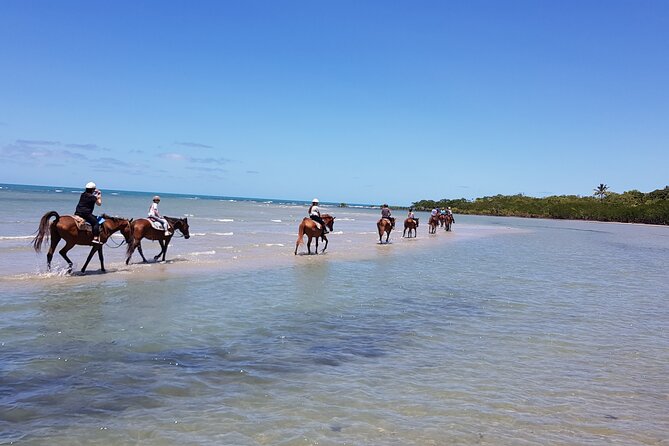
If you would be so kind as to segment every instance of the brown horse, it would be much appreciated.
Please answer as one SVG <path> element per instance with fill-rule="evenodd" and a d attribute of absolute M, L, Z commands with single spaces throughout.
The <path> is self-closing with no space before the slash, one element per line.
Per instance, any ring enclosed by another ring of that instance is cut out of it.
<path fill-rule="evenodd" d="M 105 214 L 101 215 L 105 220 L 100 229 L 100 240 L 103 244 L 92 244 L 93 236 L 91 231 L 79 230 L 73 217 L 68 215 L 61 216 L 55 211 L 49 211 L 41 218 L 37 234 L 32 243 L 36 252 L 41 252 L 42 241 L 51 239 L 50 247 L 47 253 L 47 264 L 49 271 L 54 252 L 59 242 L 64 239 L 66 244 L 59 252 L 68 264 L 68 273 L 72 273 L 73 262 L 67 257 L 67 252 L 76 245 L 86 245 L 93 246 L 80 272 L 84 273 L 94 253 L 98 252 L 102 272 L 105 272 L 103 250 L 103 245 L 115 231 L 121 231 L 127 244 L 130 240 L 130 227 L 132 220 L 114 217 Z M 50 222 L 51 217 L 55 217 L 54 221 Z"/>
<path fill-rule="evenodd" d="M 298 248 L 301 243 L 303 243 L 304 234 L 308 236 L 307 246 L 308 254 L 311 254 L 310 250 L 310 246 L 313 238 L 317 239 L 316 240 L 315 254 L 318 254 L 318 249 L 319 237 L 326 243 L 322 251 L 324 253 L 328 245 L 328 240 L 326 236 L 322 234 L 322 230 L 318 228 L 315 221 L 305 216 L 300 224 L 298 230 L 298 238 L 296 242 L 295 255 L 297 255 Z M 328 214 L 324 214 L 320 216 L 330 232 L 333 230 L 334 221 L 336 217 L 331 216 Z"/>
<path fill-rule="evenodd" d="M 434 215 L 436 216 L 430 216 L 428 223 L 429 234 L 434 234 L 436 233 L 436 229 L 439 224 L 439 216 Z"/>
<path fill-rule="evenodd" d="M 454 222 L 454 217 L 450 214 L 445 214 L 441 215 L 440 220 L 442 220 L 445 231 L 451 231 L 451 227 Z"/>
<path fill-rule="evenodd" d="M 413 233 L 413 237 L 416 237 L 417 233 L 417 228 L 419 225 L 419 220 L 417 219 L 411 218 L 407 218 L 404 222 L 404 228 L 403 237 L 404 237 L 408 229 L 408 238 L 412 238 L 412 231 Z"/>
<path fill-rule="evenodd" d="M 141 245 L 141 239 L 146 238 L 150 240 L 156 240 L 160 243 L 161 251 L 154 257 L 154 261 L 158 261 L 162 254 L 162 261 L 165 261 L 167 248 L 172 238 L 173 234 L 166 236 L 163 229 L 158 230 L 153 227 L 150 220 L 143 218 L 132 221 L 131 230 L 132 235 L 131 240 L 128 244 L 127 253 L 126 264 L 129 264 L 133 252 L 137 249 L 141 256 L 144 263 L 148 263 L 143 253 Z M 180 231 L 185 239 L 190 238 L 189 229 L 187 218 L 174 218 L 165 216 L 164 218 L 168 221 L 169 226 L 172 233 L 176 230 Z"/>
<path fill-rule="evenodd" d="M 382 240 L 382 235 L 386 232 L 386 239 L 385 243 L 388 243 L 389 239 L 390 232 L 394 229 L 395 223 L 394 217 L 391 221 L 383 217 L 377 221 L 377 227 L 379 235 L 379 243 L 383 243 Z"/>

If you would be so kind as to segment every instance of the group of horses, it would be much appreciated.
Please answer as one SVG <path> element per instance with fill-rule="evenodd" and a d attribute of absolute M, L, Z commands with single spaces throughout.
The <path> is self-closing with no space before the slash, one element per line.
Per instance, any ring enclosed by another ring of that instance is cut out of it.
<path fill-rule="evenodd" d="M 79 229 L 77 222 L 74 217 L 67 215 L 60 216 L 57 211 L 51 211 L 44 214 L 41 218 L 37 232 L 32 244 L 36 252 L 40 253 L 43 242 L 50 240 L 50 245 L 47 255 L 47 266 L 50 271 L 53 256 L 57 246 L 61 240 L 65 240 L 65 245 L 59 252 L 68 264 L 68 273 L 72 273 L 73 263 L 66 254 L 76 245 L 87 245 L 92 246 L 90 252 L 81 270 L 83 274 L 96 251 L 100 261 L 101 271 L 105 272 L 103 248 L 113 233 L 120 231 L 127 245 L 126 256 L 126 264 L 129 264 L 132 255 L 136 249 L 141 255 L 143 262 L 147 262 L 142 250 L 141 239 L 158 240 L 161 250 L 154 258 L 155 262 L 161 257 L 164 262 L 168 246 L 176 230 L 187 240 L 190 236 L 187 218 L 179 218 L 165 217 L 169 224 L 171 231 L 170 235 L 166 235 L 164 230 L 154 228 L 150 220 L 145 218 L 135 219 L 128 219 L 102 214 L 104 220 L 100 228 L 100 243 L 93 243 L 93 232 L 89 229 Z"/>
<path fill-rule="evenodd" d="M 166 236 L 164 230 L 155 228 L 150 220 L 145 218 L 135 219 L 128 219 L 102 214 L 103 221 L 100 230 L 100 243 L 94 243 L 92 230 L 80 229 L 74 217 L 67 215 L 60 216 L 55 210 L 42 215 L 37 232 L 32 244 L 36 252 L 41 252 L 42 244 L 50 239 L 50 245 L 47 255 L 47 266 L 50 270 L 54 253 L 60 241 L 65 240 L 65 246 L 58 252 L 68 264 L 68 272 L 72 273 L 73 263 L 66 254 L 76 245 L 87 245 L 92 247 L 81 270 L 83 274 L 93 256 L 98 253 L 102 272 L 105 272 L 103 248 L 113 233 L 120 231 L 127 245 L 126 256 L 126 264 L 129 264 L 132 255 L 136 249 L 146 264 L 147 261 L 141 248 L 141 240 L 145 238 L 159 242 L 161 250 L 153 259 L 157 262 L 162 255 L 162 261 L 165 261 L 167 249 L 175 231 L 179 231 L 186 240 L 190 237 L 187 218 L 177 218 L 165 217 L 172 231 Z M 295 247 L 295 256 L 305 234 L 308 238 L 307 245 L 307 253 L 311 255 L 311 242 L 315 239 L 315 253 L 318 253 L 319 239 L 325 243 L 321 252 L 326 252 L 328 241 L 321 225 L 306 216 L 299 225 L 298 236 Z M 442 227 L 450 232 L 453 219 L 452 215 L 443 214 L 430 217 L 428 224 L 430 234 L 436 233 L 437 225 Z M 387 235 L 384 243 L 388 243 L 390 234 L 396 225 L 393 219 L 380 218 L 377 223 L 379 243 L 383 243 L 383 234 Z M 405 218 L 403 237 L 416 237 L 419 219 Z M 321 217 L 326 228 L 332 232 L 335 217 L 324 213 Z"/>
<path fill-rule="evenodd" d="M 319 224 L 310 218 L 305 217 L 300 224 L 298 228 L 298 236 L 295 247 L 294 255 L 297 255 L 298 249 L 303 242 L 303 237 L 307 235 L 307 253 L 311 255 L 311 243 L 314 238 L 316 242 L 315 247 L 315 253 L 318 254 L 318 249 L 319 239 L 326 243 L 321 252 L 325 252 L 328 244 L 328 240 Z M 439 214 L 431 217 L 428 223 L 429 234 L 435 234 L 438 226 L 443 228 L 447 231 L 451 231 L 451 227 L 454 221 L 452 214 Z M 382 217 L 377 221 L 377 228 L 379 236 L 379 243 L 383 243 L 383 235 L 386 234 L 385 243 L 388 243 L 390 234 L 395 227 L 395 223 L 394 219 L 390 220 Z M 402 237 L 416 237 L 419 220 L 415 218 L 406 218 L 404 221 L 404 229 Z M 321 217 L 327 229 L 332 232 L 335 217 L 324 213 Z"/>

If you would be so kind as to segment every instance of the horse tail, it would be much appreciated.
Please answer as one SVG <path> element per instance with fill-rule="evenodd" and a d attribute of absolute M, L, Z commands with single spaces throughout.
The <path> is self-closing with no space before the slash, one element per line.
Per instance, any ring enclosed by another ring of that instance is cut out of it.
<path fill-rule="evenodd" d="M 303 220 L 300 224 L 298 230 L 298 237 L 296 243 L 295 254 L 297 254 L 297 251 L 299 247 L 303 242 L 303 238 L 305 234 L 304 229 L 305 228 L 304 219 Z"/>
<path fill-rule="evenodd" d="M 50 221 L 51 217 L 55 217 L 54 224 L 58 222 L 60 215 L 55 211 L 50 211 L 43 215 L 40 221 L 38 229 L 37 234 L 33 240 L 32 244 L 35 251 L 39 253 L 41 249 L 42 244 L 45 239 L 48 241 L 50 234 L 49 230 L 50 226 Z"/>
<path fill-rule="evenodd" d="M 126 257 L 130 256 L 134 250 L 133 246 L 134 244 L 134 237 L 135 221 L 132 219 L 129 220 L 130 234 L 130 242 L 127 243 L 126 253 Z"/>

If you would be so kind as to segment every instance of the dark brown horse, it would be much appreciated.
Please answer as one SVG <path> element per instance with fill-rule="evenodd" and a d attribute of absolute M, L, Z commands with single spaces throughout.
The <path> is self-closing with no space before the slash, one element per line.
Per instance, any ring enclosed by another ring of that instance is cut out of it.
<path fill-rule="evenodd" d="M 162 254 L 162 261 L 165 261 L 167 248 L 171 240 L 175 230 L 179 230 L 185 239 L 190 238 L 189 229 L 187 218 L 174 218 L 165 216 L 164 218 L 168 221 L 169 227 L 172 234 L 166 236 L 163 228 L 159 230 L 153 227 L 151 221 L 145 218 L 134 220 L 131 226 L 131 231 L 132 235 L 131 240 L 128 244 L 127 253 L 126 264 L 129 264 L 133 252 L 137 249 L 141 256 L 144 263 L 148 263 L 143 253 L 141 245 L 141 239 L 146 238 L 150 240 L 156 240 L 160 243 L 161 251 L 154 257 L 154 261 L 158 261 Z"/>
<path fill-rule="evenodd" d="M 412 238 L 412 231 L 413 233 L 413 237 L 416 237 L 417 233 L 417 228 L 419 225 L 419 220 L 417 219 L 411 218 L 407 218 L 404 222 L 404 226 L 403 237 L 404 237 L 408 229 L 408 238 Z"/>
<path fill-rule="evenodd" d="M 390 220 L 382 217 L 377 223 L 377 227 L 379 235 L 379 243 L 383 243 L 382 240 L 382 235 L 386 232 L 386 239 L 385 243 L 388 243 L 389 239 L 390 232 L 394 229 L 395 223 L 394 219 Z"/>
<path fill-rule="evenodd" d="M 451 226 L 454 221 L 452 214 L 442 214 L 440 217 L 441 224 L 444 228 L 447 231 L 451 231 Z"/>
<path fill-rule="evenodd" d="M 328 245 L 328 240 L 326 236 L 322 234 L 322 230 L 318 228 L 315 221 L 305 216 L 300 224 L 298 230 L 298 237 L 296 242 L 295 255 L 297 255 L 298 248 L 301 243 L 303 243 L 304 234 L 308 236 L 307 246 L 308 254 L 311 254 L 310 250 L 310 246 L 313 238 L 316 238 L 315 254 L 318 254 L 318 249 L 319 237 L 326 243 L 322 251 L 324 253 Z M 336 217 L 331 216 L 328 214 L 323 214 L 321 217 L 329 231 L 333 230 L 334 221 Z"/>
<path fill-rule="evenodd" d="M 47 265 L 50 270 L 54 252 L 59 242 L 64 239 L 66 244 L 59 252 L 68 264 L 68 274 L 72 271 L 73 264 L 66 253 L 76 245 L 86 245 L 93 246 L 80 272 L 84 273 L 94 253 L 98 252 L 102 272 L 106 271 L 104 266 L 103 245 L 115 231 L 121 231 L 127 243 L 130 243 L 130 227 L 132 220 L 114 217 L 105 214 L 101 215 L 105 220 L 100 229 L 100 240 L 103 244 L 92 244 L 93 236 L 91 231 L 79 230 L 73 217 L 68 215 L 61 216 L 55 211 L 49 211 L 41 218 L 37 234 L 32 243 L 36 252 L 41 252 L 42 241 L 51 239 L 50 247 L 47 253 Z M 51 217 L 55 217 L 54 221 L 50 222 Z"/>
<path fill-rule="evenodd" d="M 439 216 L 435 215 L 433 216 L 431 215 L 429 220 L 428 223 L 429 234 L 434 234 L 436 233 L 436 229 L 439 224 Z"/>

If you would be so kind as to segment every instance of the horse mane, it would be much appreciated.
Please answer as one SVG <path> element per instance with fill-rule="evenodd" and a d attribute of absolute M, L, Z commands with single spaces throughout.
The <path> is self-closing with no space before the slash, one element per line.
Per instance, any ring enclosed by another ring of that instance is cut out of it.
<path fill-rule="evenodd" d="M 178 221 L 182 221 L 185 219 L 183 218 L 178 218 L 166 216 L 163 217 L 168 221 L 168 222 L 173 224 L 174 223 Z"/>

